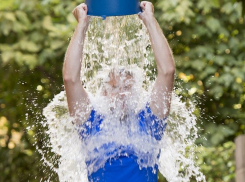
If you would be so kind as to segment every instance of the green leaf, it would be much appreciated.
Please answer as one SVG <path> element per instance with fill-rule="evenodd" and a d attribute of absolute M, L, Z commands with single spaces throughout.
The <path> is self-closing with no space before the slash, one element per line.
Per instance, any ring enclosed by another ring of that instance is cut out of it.
<path fill-rule="evenodd" d="M 234 80 L 234 78 L 232 74 L 228 73 L 225 73 L 221 75 L 219 79 L 219 82 L 224 84 L 225 87 L 228 88 Z"/>
<path fill-rule="evenodd" d="M 212 75 L 217 71 L 215 67 L 211 66 L 207 66 L 202 72 L 201 71 L 200 78 L 203 79 L 209 76 L 210 75 Z"/>
<path fill-rule="evenodd" d="M 15 14 L 11 12 L 7 12 L 3 14 L 5 19 L 9 20 L 13 22 L 17 21 L 16 20 Z"/>
<path fill-rule="evenodd" d="M 205 27 L 207 26 L 198 25 L 200 26 L 195 27 L 196 31 L 196 33 L 197 31 L 200 36 L 205 36 L 209 30 L 207 30 L 209 29 Z"/>
<path fill-rule="evenodd" d="M 24 24 L 26 26 L 30 26 L 30 22 L 25 12 L 21 11 L 20 12 L 19 10 L 15 12 L 17 18 L 18 18 L 20 22 Z"/>
<path fill-rule="evenodd" d="M 223 65 L 225 61 L 224 57 L 222 56 L 216 56 L 214 59 L 214 63 L 215 63 L 220 66 L 224 66 Z"/>
<path fill-rule="evenodd" d="M 68 14 L 66 18 L 69 23 L 73 23 L 77 21 L 76 20 L 72 14 L 69 14 L 69 16 Z"/>
<path fill-rule="evenodd" d="M 218 131 L 215 133 L 214 134 L 211 138 L 211 143 L 214 145 L 216 145 L 221 142 L 224 138 L 224 136 L 222 132 Z"/>
<path fill-rule="evenodd" d="M 0 44 L 0 49 L 2 52 L 7 51 L 11 51 L 13 49 L 11 45 L 5 44 Z"/>
<path fill-rule="evenodd" d="M 231 39 L 230 37 L 229 43 L 229 47 L 235 49 L 237 49 L 239 46 L 240 42 L 237 38 L 233 37 Z"/>
<path fill-rule="evenodd" d="M 22 52 L 18 51 L 13 54 L 15 58 L 15 61 L 21 66 L 25 65 L 29 66 L 30 69 L 34 69 L 34 68 L 37 64 L 37 56 L 33 54 L 23 54 Z"/>
<path fill-rule="evenodd" d="M 221 96 L 222 98 L 224 91 L 222 86 L 218 85 L 216 85 L 212 86 L 212 88 L 210 89 L 210 93 L 213 95 L 216 100 L 219 100 Z"/>
<path fill-rule="evenodd" d="M 208 13 L 211 9 L 212 7 L 212 3 L 208 2 L 206 1 L 208 0 L 199 0 L 197 4 L 197 8 L 203 10 L 204 13 Z"/>
<path fill-rule="evenodd" d="M 9 9 L 12 7 L 14 0 L 1 0 L 0 3 L 0 10 L 4 10 Z"/>
<path fill-rule="evenodd" d="M 39 56 L 38 60 L 39 58 L 39 62 L 37 62 L 41 65 L 47 61 L 47 60 L 52 58 L 54 54 L 53 50 L 49 49 L 44 49 Z"/>
<path fill-rule="evenodd" d="M 225 137 L 227 137 L 234 134 L 236 132 L 227 126 L 219 126 L 219 128 L 222 132 Z"/>
<path fill-rule="evenodd" d="M 232 83 L 232 89 L 237 93 L 241 93 L 239 94 L 243 93 L 244 90 L 242 85 L 235 82 Z"/>
<path fill-rule="evenodd" d="M 209 48 L 211 47 L 205 46 L 198 46 L 195 48 L 195 52 L 196 52 L 198 57 L 202 57 L 206 55 L 208 52 L 212 52 L 213 50 Z"/>
<path fill-rule="evenodd" d="M 231 69 L 231 73 L 236 77 L 241 78 L 243 80 L 245 80 L 245 75 L 241 68 L 238 68 L 236 67 Z"/>
<path fill-rule="evenodd" d="M 28 39 L 34 42 L 44 42 L 42 41 L 46 38 L 44 37 L 48 37 L 46 36 L 42 33 L 38 31 L 34 31 L 36 32 L 32 32 L 29 37 L 31 39 Z"/>
<path fill-rule="evenodd" d="M 45 29 L 53 31 L 54 29 L 55 31 L 55 26 L 54 28 L 52 20 L 50 16 L 45 16 L 43 20 L 42 24 Z"/>
<path fill-rule="evenodd" d="M 23 40 L 18 44 L 20 44 L 20 48 L 23 50 L 31 52 L 38 52 L 40 49 L 40 47 L 36 44 L 33 42 Z"/>
<path fill-rule="evenodd" d="M 7 21 L 7 23 L 5 20 L 4 25 L 2 25 L 0 31 L 2 31 L 5 36 L 9 35 L 9 34 L 13 27 L 13 24 L 11 22 Z"/>
<path fill-rule="evenodd" d="M 8 62 L 13 58 L 14 58 L 14 55 L 12 51 L 6 51 L 1 54 L 1 55 L 3 62 L 3 63 L 7 63 Z"/>
<path fill-rule="evenodd" d="M 208 18 L 206 22 L 206 26 L 213 32 L 217 32 L 220 27 L 221 27 L 220 24 L 219 20 L 215 19 L 217 18 L 209 17 L 211 18 Z"/>
<path fill-rule="evenodd" d="M 220 34 L 224 34 L 225 37 L 229 37 L 230 35 L 229 31 L 224 27 L 221 26 L 218 31 Z"/>
<path fill-rule="evenodd" d="M 199 71 L 204 70 L 202 69 L 206 66 L 206 62 L 205 62 L 201 60 L 197 60 L 193 61 L 191 65 L 193 66 L 191 67 Z"/>
<path fill-rule="evenodd" d="M 24 54 L 22 57 L 22 62 L 23 62 L 27 65 L 28 65 L 30 69 L 34 69 L 34 68 L 37 64 L 37 59 L 36 55 L 30 54 Z"/>
<path fill-rule="evenodd" d="M 231 13 L 233 10 L 233 4 L 230 2 L 226 3 L 225 3 L 221 9 L 221 11 L 222 11 L 227 14 L 231 14 Z"/>
<path fill-rule="evenodd" d="M 219 8 L 220 6 L 220 1 L 218 0 L 212 0 L 213 4 L 213 5 L 215 8 Z"/>
<path fill-rule="evenodd" d="M 238 17 L 242 17 L 242 14 L 244 10 L 243 9 L 245 6 L 244 7 L 245 2 L 244 1 L 242 2 L 236 2 L 235 5 L 235 9 L 238 15 Z"/>
<path fill-rule="evenodd" d="M 16 51 L 15 54 L 15 60 L 18 64 L 22 65 L 20 64 L 23 64 L 22 60 L 23 61 L 22 59 L 22 54 L 23 56 L 22 52 L 18 51 Z"/>
<path fill-rule="evenodd" d="M 27 28 L 24 24 L 17 22 L 16 21 L 13 25 L 13 31 L 19 33 L 17 32 L 22 32 L 27 30 Z"/>
<path fill-rule="evenodd" d="M 64 43 L 64 41 L 58 40 L 52 40 L 50 44 L 51 49 L 56 50 L 54 49 L 58 49 L 62 47 L 63 47 Z"/>
<path fill-rule="evenodd" d="M 220 52 L 220 53 L 224 53 L 225 51 L 228 47 L 229 46 L 223 43 L 222 43 L 217 46 L 217 47 Z"/>

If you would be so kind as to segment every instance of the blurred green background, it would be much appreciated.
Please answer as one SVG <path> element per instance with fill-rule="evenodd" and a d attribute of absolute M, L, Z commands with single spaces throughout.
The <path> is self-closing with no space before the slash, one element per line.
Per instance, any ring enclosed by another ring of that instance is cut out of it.
<path fill-rule="evenodd" d="M 197 140 L 197 161 L 206 177 L 208 182 L 230 182 L 235 181 L 234 142 L 235 137 L 245 133 L 245 30 L 244 2 L 233 0 L 154 0 L 155 15 L 173 50 L 176 63 L 176 94 L 183 95 L 184 99 L 196 99 L 197 110 L 200 139 Z M 65 0 L 0 0 L 0 135 L 0 182 L 35 181 L 47 180 L 58 181 L 57 176 L 47 167 L 43 166 L 40 154 L 36 151 L 36 147 L 41 147 L 46 139 L 43 135 L 43 128 L 37 126 L 42 119 L 42 110 L 56 94 L 63 90 L 62 73 L 62 66 L 65 52 L 76 25 L 76 22 L 71 12 L 82 0 L 69 1 Z M 158 181 L 165 181 L 161 175 Z"/>

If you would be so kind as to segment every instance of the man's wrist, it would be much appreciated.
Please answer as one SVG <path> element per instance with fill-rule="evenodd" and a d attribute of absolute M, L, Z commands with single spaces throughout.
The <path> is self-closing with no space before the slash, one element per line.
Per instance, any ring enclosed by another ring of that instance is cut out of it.
<path fill-rule="evenodd" d="M 80 21 L 79 23 L 78 21 L 77 27 L 83 29 L 87 29 L 88 26 L 86 22 L 82 21 Z"/>
<path fill-rule="evenodd" d="M 77 25 L 76 30 L 77 28 L 79 32 L 86 33 L 86 32 L 88 28 L 88 24 L 87 24 L 84 22 L 79 22 Z"/>
<path fill-rule="evenodd" d="M 150 15 L 152 16 L 147 16 L 144 21 L 144 23 L 147 28 L 149 28 L 153 25 L 154 25 L 156 20 L 155 19 L 154 15 Z"/>

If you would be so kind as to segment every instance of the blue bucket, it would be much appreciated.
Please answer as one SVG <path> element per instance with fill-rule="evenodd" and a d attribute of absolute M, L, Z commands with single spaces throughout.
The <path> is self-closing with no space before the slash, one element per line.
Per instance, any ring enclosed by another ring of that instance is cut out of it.
<path fill-rule="evenodd" d="M 120 16 L 137 14 L 141 12 L 140 4 L 139 0 L 85 0 L 85 4 L 87 5 L 88 9 L 88 15 L 91 16 L 100 16 L 104 19 L 108 16 Z"/>

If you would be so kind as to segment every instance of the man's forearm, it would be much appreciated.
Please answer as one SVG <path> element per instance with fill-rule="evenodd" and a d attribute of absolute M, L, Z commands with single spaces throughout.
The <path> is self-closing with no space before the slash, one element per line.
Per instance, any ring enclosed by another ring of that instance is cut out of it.
<path fill-rule="evenodd" d="M 158 74 L 165 74 L 174 72 L 175 68 L 174 60 L 173 57 L 172 52 L 166 39 L 158 23 L 154 17 L 153 17 L 149 19 L 145 24 L 148 30 L 150 37 L 154 54 L 156 60 L 158 72 Z"/>
<path fill-rule="evenodd" d="M 86 26 L 85 28 L 82 24 L 78 24 L 75 31 L 73 36 L 71 40 L 66 53 L 65 58 L 63 69 L 63 76 L 64 80 L 70 81 L 74 82 L 79 80 L 80 79 L 80 75 L 81 63 L 83 55 L 83 48 L 86 32 Z"/>

